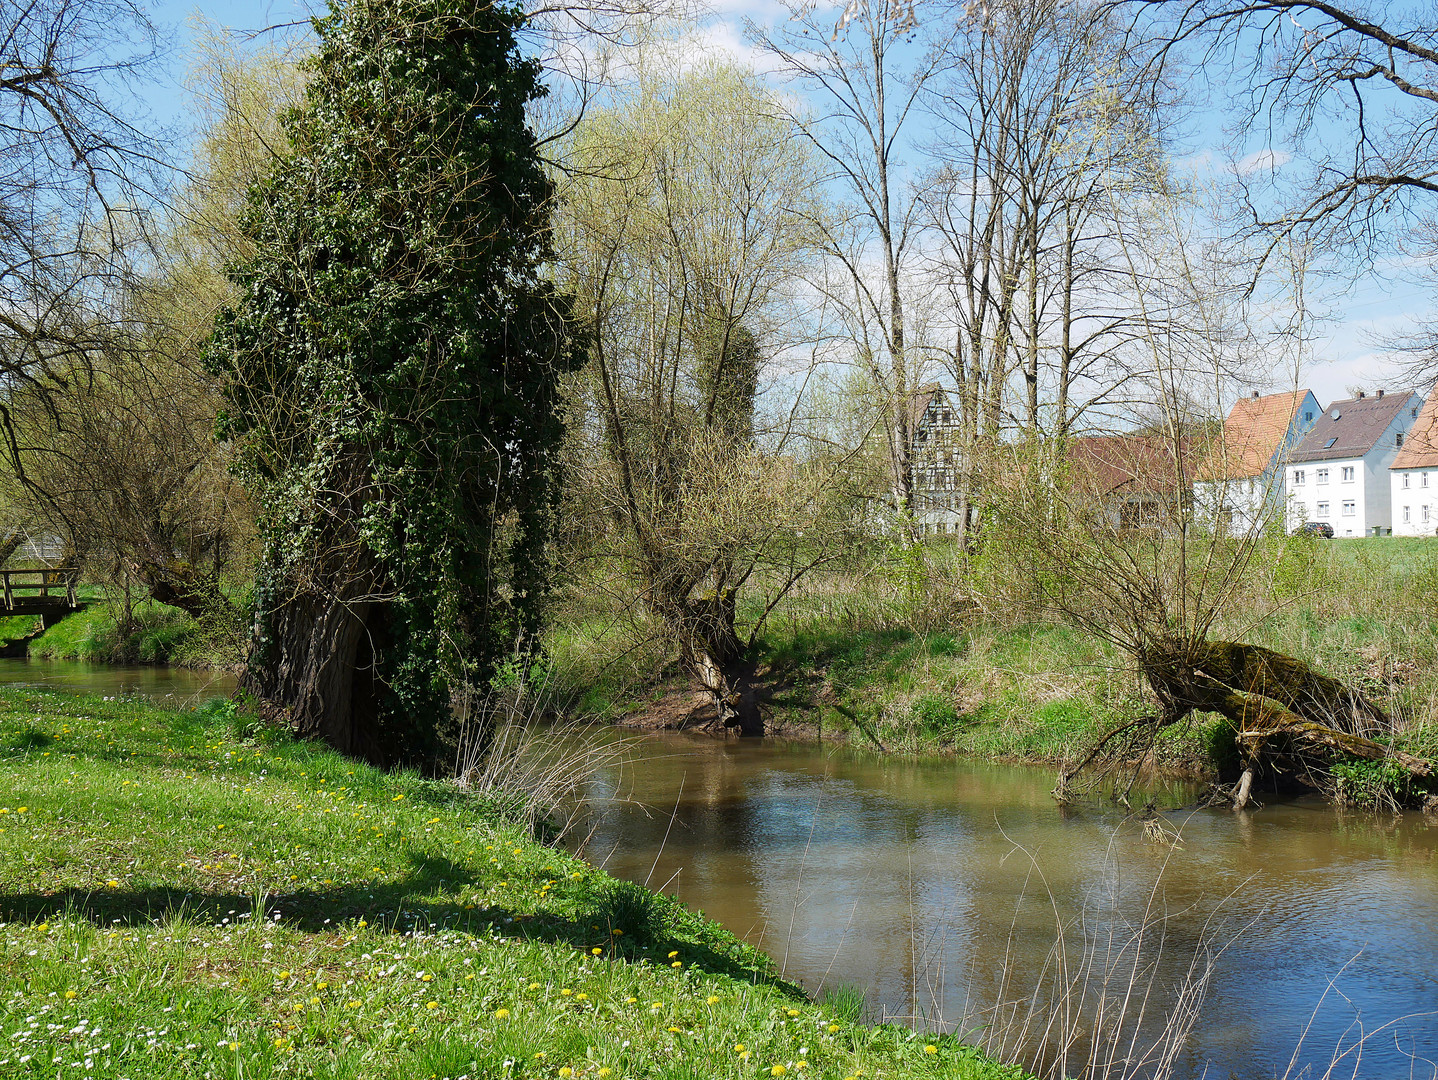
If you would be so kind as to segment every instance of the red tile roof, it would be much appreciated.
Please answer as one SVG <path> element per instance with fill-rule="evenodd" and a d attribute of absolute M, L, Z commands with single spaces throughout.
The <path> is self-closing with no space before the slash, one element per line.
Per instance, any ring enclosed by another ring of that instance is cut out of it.
<path fill-rule="evenodd" d="M 1404 445 L 1389 468 L 1394 469 L 1429 468 L 1438 467 L 1438 391 L 1434 391 L 1428 398 L 1409 432 Z"/>
<path fill-rule="evenodd" d="M 1309 392 L 1302 389 L 1264 396 L 1238 399 L 1224 423 L 1222 436 L 1211 448 L 1198 470 L 1196 478 L 1201 481 L 1230 480 L 1257 477 L 1269 466 L 1291 427 L 1296 414 Z"/>
<path fill-rule="evenodd" d="M 1075 489 L 1094 495 L 1123 494 L 1145 494 L 1171 497 L 1191 484 L 1190 468 L 1196 440 L 1189 436 L 1180 437 L 1177 441 L 1164 437 L 1136 435 L 1078 437 L 1069 441 L 1067 452 L 1071 483 Z"/>

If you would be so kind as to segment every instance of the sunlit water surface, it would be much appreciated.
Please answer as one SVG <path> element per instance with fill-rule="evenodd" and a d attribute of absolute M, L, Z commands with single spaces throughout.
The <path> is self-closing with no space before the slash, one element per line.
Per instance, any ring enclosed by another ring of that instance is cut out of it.
<path fill-rule="evenodd" d="M 1335 1055 L 1353 1050 L 1333 1076 L 1430 1076 L 1438 1051 L 1438 823 L 1413 813 L 1397 819 L 1338 813 L 1316 800 L 1273 801 L 1254 813 L 1185 809 L 1161 815 L 1165 828 L 1182 836 L 1177 847 L 1155 842 L 1138 822 L 1102 800 L 1064 809 L 1050 798 L 1051 772 L 949 761 L 916 762 L 777 741 L 727 742 L 662 734 L 636 740 L 628 766 L 601 775 L 595 795 L 613 792 L 630 799 L 597 815 L 574 843 L 618 876 L 666 889 L 770 953 L 790 976 L 815 991 L 840 983 L 865 988 L 872 1012 L 970 1028 L 985 1018 L 1002 1028 L 991 1006 L 1023 998 L 1043 982 L 1060 924 L 1070 927 L 1065 963 L 1072 974 L 1083 966 L 1078 919 L 1105 953 L 1128 942 L 1136 925 L 1162 920 L 1163 940 L 1150 933 L 1140 961 L 1156 958 L 1144 1033 L 1149 1037 L 1175 999 L 1198 950 L 1219 951 L 1198 1024 L 1180 1052 L 1176 1077 L 1321 1076 Z M 1197 790 L 1177 785 L 1147 793 L 1159 808 L 1193 805 Z M 1120 991 L 1129 985 L 1132 948 L 1108 965 L 1099 959 L 1092 971 L 1113 970 Z"/>

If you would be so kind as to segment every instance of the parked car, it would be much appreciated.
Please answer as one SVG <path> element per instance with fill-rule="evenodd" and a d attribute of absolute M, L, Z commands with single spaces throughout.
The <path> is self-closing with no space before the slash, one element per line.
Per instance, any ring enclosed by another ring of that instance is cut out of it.
<path fill-rule="evenodd" d="M 1326 538 L 1333 538 L 1335 534 L 1332 524 L 1324 522 L 1306 522 L 1301 524 L 1294 530 L 1292 535 L 1308 535 Z"/>

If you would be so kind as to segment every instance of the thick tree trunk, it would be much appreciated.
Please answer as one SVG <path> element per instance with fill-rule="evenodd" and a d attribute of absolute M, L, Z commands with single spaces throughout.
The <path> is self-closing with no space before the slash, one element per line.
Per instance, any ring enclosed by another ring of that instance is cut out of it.
<path fill-rule="evenodd" d="M 662 605 L 661 613 L 679 641 L 681 663 L 711 697 L 715 703 L 719 724 L 744 736 L 762 736 L 764 732 L 762 716 L 758 705 L 755 666 L 735 626 L 735 593 L 731 590 L 695 598 L 672 599 Z"/>
<path fill-rule="evenodd" d="M 19 530 L 11 530 L 0 536 L 0 566 L 4 565 L 25 540 L 25 534 Z"/>
<path fill-rule="evenodd" d="M 229 602 L 220 589 L 217 578 L 200 571 L 187 561 L 175 558 L 140 556 L 127 560 L 131 572 L 149 591 L 152 599 L 160 603 L 180 609 L 197 618 L 229 606 Z"/>
<path fill-rule="evenodd" d="M 382 687 L 376 671 L 377 637 L 383 633 L 383 604 L 301 595 L 271 609 L 258 627 L 250 663 L 239 688 L 257 698 L 267 719 L 286 724 L 300 737 L 321 739 L 341 752 L 382 767 L 393 765 L 393 748 L 385 746 L 379 735 L 379 704 Z"/>

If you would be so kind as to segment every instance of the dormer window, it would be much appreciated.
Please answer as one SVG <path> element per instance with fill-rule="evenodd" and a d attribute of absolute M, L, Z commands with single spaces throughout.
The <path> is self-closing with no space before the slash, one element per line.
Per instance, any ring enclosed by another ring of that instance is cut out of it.
<path fill-rule="evenodd" d="M 1327 440 L 1327 441 L 1324 445 L 1324 449 L 1328 449 L 1333 447 L 1337 441 L 1337 437 L 1334 437 Z"/>

